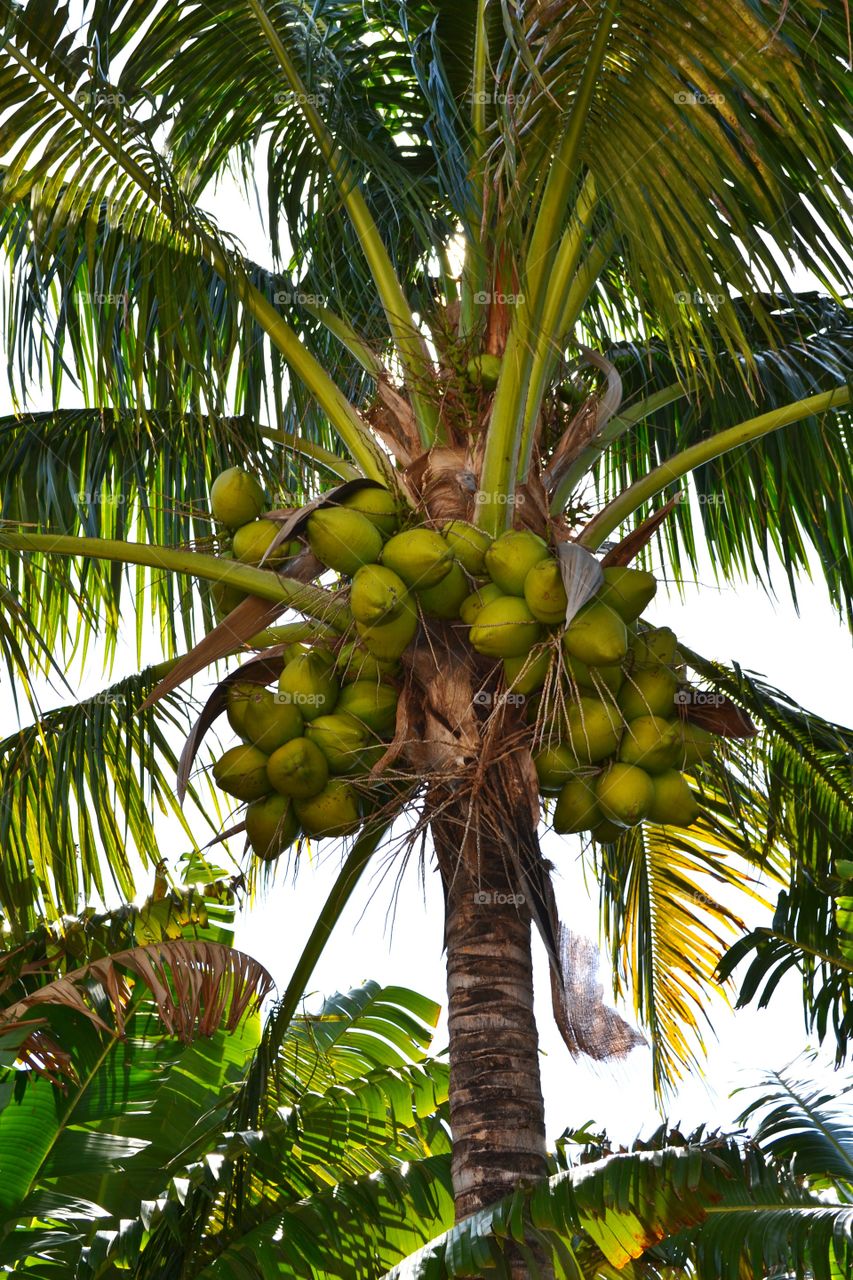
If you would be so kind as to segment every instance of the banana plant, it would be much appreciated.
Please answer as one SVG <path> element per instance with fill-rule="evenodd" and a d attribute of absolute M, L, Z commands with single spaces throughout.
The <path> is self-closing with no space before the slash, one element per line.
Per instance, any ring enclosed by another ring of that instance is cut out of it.
<path fill-rule="evenodd" d="M 211 583 L 264 601 L 229 647 L 269 649 L 279 612 L 296 611 L 299 640 L 347 634 L 346 601 L 304 560 L 297 575 L 236 563 L 205 516 L 208 483 L 224 462 L 256 469 L 280 507 L 298 507 L 353 477 L 387 486 L 419 521 L 469 520 L 490 537 L 517 526 L 598 555 L 616 537 L 623 555 L 658 556 L 680 583 L 696 572 L 704 536 L 721 580 L 766 579 L 775 552 L 792 587 L 805 565 L 823 575 L 838 610 L 851 614 L 850 326 L 848 15 L 812 0 L 769 9 L 746 0 L 603 0 L 508 7 L 486 0 L 460 6 L 214 1 L 198 7 L 90 0 L 74 18 L 45 0 L 3 5 L 1 237 L 6 260 L 4 327 L 16 413 L 2 424 L 3 656 L 22 688 L 86 660 L 97 636 L 110 659 L 128 615 L 140 650 L 153 614 L 163 654 L 148 687 L 227 656 L 229 644 L 210 630 Z M 414 766 L 398 807 L 430 835 L 446 899 L 455 1214 L 464 1220 L 547 1175 L 529 947 L 535 921 L 560 977 L 562 945 L 539 841 L 529 753 L 472 712 L 475 688 L 465 639 L 428 625 L 408 671 L 407 720 L 430 774 Z M 694 828 L 646 826 L 591 845 L 617 977 L 651 1034 L 661 1088 L 695 1057 L 705 997 L 729 944 L 743 933 L 735 912 L 701 890 L 707 879 L 749 896 L 760 874 L 800 913 L 784 955 L 803 969 L 806 1014 L 827 1030 L 800 918 L 831 920 L 845 957 L 837 859 L 853 836 L 848 729 L 822 721 L 741 673 L 689 655 L 691 670 L 757 721 L 761 732 L 693 779 L 704 809 Z M 135 853 L 153 858 L 147 800 L 168 796 L 163 700 L 143 713 L 47 714 L 5 741 L 1 838 L 14 863 L 0 890 L 11 929 L 103 886 L 98 851 L 128 895 Z M 258 263 L 205 211 L 205 192 L 225 171 L 264 185 L 271 268 Z M 312 962 L 380 838 L 375 831 L 349 858 L 283 1005 L 282 1031 Z M 834 944 L 819 960 L 834 1009 L 849 1004 L 849 968 L 834 964 Z M 796 261 L 810 269 L 821 290 L 797 294 L 790 279 Z M 27 392 L 49 386 L 53 410 L 27 413 Z M 112 779 L 94 784 L 106 741 L 112 763 Z M 61 407 L 69 379 L 84 409 Z M 832 1023 L 843 1054 L 850 1021 Z"/>

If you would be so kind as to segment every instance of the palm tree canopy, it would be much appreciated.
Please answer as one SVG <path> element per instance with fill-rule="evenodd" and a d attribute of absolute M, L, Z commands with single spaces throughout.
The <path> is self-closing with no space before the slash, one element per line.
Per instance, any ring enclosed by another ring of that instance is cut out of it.
<path fill-rule="evenodd" d="M 434 445 L 449 449 L 453 471 L 479 483 L 478 520 L 495 533 L 525 490 L 593 550 L 617 527 L 643 522 L 687 454 L 699 497 L 722 493 L 725 503 L 679 503 L 655 545 L 682 576 L 696 569 L 703 534 L 725 582 L 782 561 L 790 587 L 807 564 L 822 574 L 837 608 L 852 614 L 849 266 L 844 249 L 850 214 L 849 22 L 844 7 L 803 0 L 783 6 L 627 0 L 530 6 L 315 3 L 168 5 L 92 0 L 79 14 L 32 0 L 3 6 L 0 88 L 5 104 L 0 236 L 8 262 L 4 317 L 10 372 L 21 400 L 41 380 L 52 390 L 54 410 L 0 421 L 1 646 L 7 667 L 35 703 L 30 677 L 85 658 L 96 634 L 112 660 L 127 600 L 134 600 L 138 645 L 149 606 L 159 625 L 164 662 L 84 703 L 55 709 L 2 741 L 0 904 L 20 933 L 108 892 L 102 861 L 124 898 L 137 888 L 128 846 L 150 863 L 156 845 L 150 803 L 172 807 L 173 733 L 187 707 L 183 694 L 138 710 L 178 655 L 211 628 L 211 559 L 224 549 L 203 510 L 212 476 L 229 464 L 256 465 L 283 506 L 298 506 L 339 478 L 411 473 Z M 737 928 L 724 909 L 709 925 L 690 897 L 704 872 L 746 893 L 744 862 L 766 874 L 778 898 L 773 931 L 738 940 L 726 966 L 754 951 L 742 998 L 768 993 L 784 967 L 802 969 L 807 1015 L 845 1051 L 851 1029 L 845 859 L 853 832 L 848 730 L 809 714 L 747 674 L 691 656 L 693 670 L 751 714 L 762 732 L 703 775 L 705 813 L 695 832 L 642 830 L 594 850 L 616 973 L 653 1033 L 660 1084 L 691 1059 L 702 999 Z M 204 210 L 209 185 L 234 169 L 250 192 L 263 165 L 271 260 L 259 265 Z M 464 381 L 469 358 L 484 351 L 503 357 L 489 409 Z M 796 261 L 812 271 L 827 295 L 792 290 Z M 720 453 L 719 439 L 743 423 L 747 447 Z M 280 581 L 268 590 L 283 609 L 298 589 Z M 86 407 L 60 409 L 70 380 Z"/>

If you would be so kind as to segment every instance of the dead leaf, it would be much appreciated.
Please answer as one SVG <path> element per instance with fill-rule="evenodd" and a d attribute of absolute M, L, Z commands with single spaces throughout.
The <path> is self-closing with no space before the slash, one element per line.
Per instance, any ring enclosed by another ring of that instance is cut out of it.
<path fill-rule="evenodd" d="M 750 738 L 757 735 L 758 730 L 747 713 L 740 708 L 724 694 L 717 693 L 713 695 L 713 704 L 705 701 L 687 701 L 679 703 L 679 712 L 682 718 L 693 724 L 719 736 L 736 739 Z"/>
<path fill-rule="evenodd" d="M 585 603 L 592 598 L 603 582 L 603 574 L 602 565 L 590 551 L 576 543 L 570 542 L 560 542 L 556 548 L 557 556 L 567 600 L 565 625 L 568 626 Z"/>
<path fill-rule="evenodd" d="M 643 549 L 673 509 L 681 500 L 680 492 L 667 502 L 664 506 L 643 522 L 605 555 L 602 561 L 604 567 L 627 566 Z"/>
<path fill-rule="evenodd" d="M 141 707 L 142 711 L 154 705 L 176 688 L 209 665 L 231 654 L 253 636 L 274 622 L 289 606 L 284 602 L 273 602 L 250 596 L 244 600 L 191 650 L 179 660 L 167 675 L 146 698 Z"/>

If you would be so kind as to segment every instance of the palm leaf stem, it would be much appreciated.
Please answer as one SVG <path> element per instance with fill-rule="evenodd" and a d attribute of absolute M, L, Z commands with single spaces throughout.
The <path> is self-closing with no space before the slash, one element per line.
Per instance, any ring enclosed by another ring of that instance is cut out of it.
<path fill-rule="evenodd" d="M 233 586 L 255 596 L 287 605 L 338 630 L 344 630 L 350 623 L 349 610 L 326 591 L 312 585 L 297 582 L 267 571 L 225 560 L 216 556 L 152 545 L 104 539 L 48 534 L 29 534 L 0 531 L 0 546 L 15 551 L 87 557 L 177 572 Z"/>
<path fill-rule="evenodd" d="M 443 438 L 436 404 L 422 393 L 431 384 L 433 376 L 423 338 L 419 332 L 387 251 L 361 192 L 347 171 L 345 163 L 300 77 L 280 36 L 260 0 L 247 1 L 297 101 L 349 214 L 378 291 L 403 369 L 421 440 L 425 447 Z"/>
<path fill-rule="evenodd" d="M 577 542 L 593 551 L 636 510 L 666 488 L 668 484 L 736 447 L 751 443 L 770 433 L 812 415 L 848 405 L 851 399 L 850 387 L 843 386 L 816 394 L 749 419 L 714 435 L 676 454 L 633 484 L 610 503 L 587 525 Z"/>

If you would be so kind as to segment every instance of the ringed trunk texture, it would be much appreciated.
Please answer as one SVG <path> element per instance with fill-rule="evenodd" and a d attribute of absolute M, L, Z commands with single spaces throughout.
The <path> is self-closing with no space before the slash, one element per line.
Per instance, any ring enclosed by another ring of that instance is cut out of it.
<path fill-rule="evenodd" d="M 485 847 L 460 849 L 456 824 L 438 821 L 432 826 L 435 846 L 446 890 L 446 935 L 450 1065 L 450 1114 L 453 1137 L 453 1181 L 457 1219 L 462 1219 L 511 1193 L 521 1182 L 530 1183 L 546 1177 L 545 1119 L 538 1060 L 538 1037 L 534 1018 L 530 913 L 506 864 L 504 850 Z"/>
<path fill-rule="evenodd" d="M 434 625 L 410 662 L 411 698 L 406 700 L 408 753 L 427 782 L 427 813 L 445 896 L 450 1065 L 450 1116 L 453 1135 L 453 1182 L 457 1221 L 465 1218 L 513 1192 L 519 1185 L 537 1182 L 547 1175 L 544 1109 L 540 1080 L 531 957 L 531 912 L 540 912 L 536 877 L 541 874 L 541 857 L 536 834 L 539 814 L 537 781 L 529 750 L 530 732 L 516 703 L 500 694 L 497 665 L 472 653 L 459 627 Z M 511 1257 L 512 1276 L 520 1280 L 528 1273 L 519 1256 Z"/>

